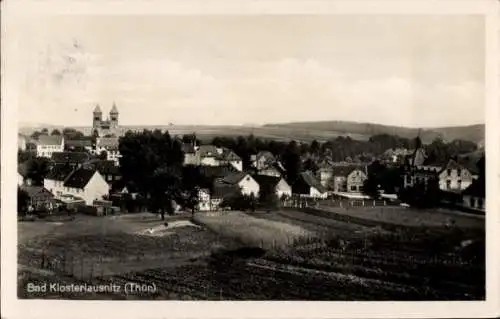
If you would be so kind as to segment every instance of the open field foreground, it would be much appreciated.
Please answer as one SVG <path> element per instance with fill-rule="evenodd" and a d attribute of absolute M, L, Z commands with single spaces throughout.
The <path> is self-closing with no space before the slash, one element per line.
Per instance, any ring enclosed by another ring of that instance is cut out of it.
<path fill-rule="evenodd" d="M 334 214 L 316 215 L 310 211 L 284 210 L 283 211 L 246 213 L 238 212 L 212 214 L 196 213 L 192 224 L 187 217 L 170 221 L 167 227 L 153 214 L 141 214 L 101 217 L 76 216 L 75 220 L 55 222 L 19 222 L 19 298 L 211 300 L 479 300 L 485 297 L 484 230 L 477 222 L 467 222 L 467 216 L 450 213 L 457 221 L 452 225 L 445 226 L 437 223 L 433 226 L 413 227 L 398 225 L 359 223 L 363 219 L 343 220 Z M 40 286 L 46 283 L 65 285 L 108 285 L 122 288 L 114 291 L 82 292 L 56 290 L 38 291 L 29 290 L 28 286 Z M 123 289 L 130 283 L 142 284 L 143 290 L 132 292 Z"/>

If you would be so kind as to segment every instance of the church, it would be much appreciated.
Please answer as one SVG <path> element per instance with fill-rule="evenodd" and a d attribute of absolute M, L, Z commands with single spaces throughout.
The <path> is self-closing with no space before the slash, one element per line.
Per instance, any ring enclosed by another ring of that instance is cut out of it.
<path fill-rule="evenodd" d="M 109 114 L 109 118 L 103 121 L 101 107 L 97 104 L 93 112 L 93 124 L 92 133 L 96 134 L 100 137 L 107 137 L 112 136 L 116 137 L 120 135 L 120 132 L 118 122 L 118 118 L 119 112 L 114 102 L 112 108 Z"/>

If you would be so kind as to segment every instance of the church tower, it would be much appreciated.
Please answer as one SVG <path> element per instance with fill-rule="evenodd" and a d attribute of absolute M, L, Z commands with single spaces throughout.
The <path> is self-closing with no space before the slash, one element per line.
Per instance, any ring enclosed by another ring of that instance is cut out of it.
<path fill-rule="evenodd" d="M 114 130 L 116 130 L 118 127 L 118 117 L 119 113 L 118 111 L 115 103 L 114 102 L 111 110 L 110 113 L 110 127 Z"/>
<path fill-rule="evenodd" d="M 102 117 L 102 112 L 100 108 L 99 104 L 97 104 L 93 112 L 93 129 L 100 129 L 101 125 Z"/>

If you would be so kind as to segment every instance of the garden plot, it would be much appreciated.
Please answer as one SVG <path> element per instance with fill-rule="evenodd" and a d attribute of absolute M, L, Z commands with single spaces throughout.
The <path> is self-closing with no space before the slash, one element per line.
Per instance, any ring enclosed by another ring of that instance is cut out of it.
<path fill-rule="evenodd" d="M 310 237 L 315 237 L 314 233 L 299 226 L 277 221 L 267 220 L 253 217 L 241 212 L 230 212 L 220 216 L 195 215 L 194 219 L 196 222 L 205 226 L 209 229 L 222 236 L 235 239 L 247 245 L 251 245 L 266 248 L 281 246 L 287 246 L 293 243 L 293 241 L 299 238 Z"/>

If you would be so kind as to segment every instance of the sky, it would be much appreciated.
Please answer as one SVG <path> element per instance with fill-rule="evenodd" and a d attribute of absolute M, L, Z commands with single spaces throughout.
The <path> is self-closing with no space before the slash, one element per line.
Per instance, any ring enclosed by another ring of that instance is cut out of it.
<path fill-rule="evenodd" d="M 484 123 L 485 48 L 484 21 L 481 16 L 381 15 L 214 15 L 192 16 L 159 15 L 115 16 L 48 16 L 26 21 L 21 31 L 19 56 L 23 66 L 19 96 L 20 122 L 75 126 L 91 125 L 92 111 L 98 103 L 106 115 L 115 102 L 120 113 L 120 125 L 162 125 L 166 124 L 227 125 L 340 120 L 417 127 L 448 126 Z"/>

